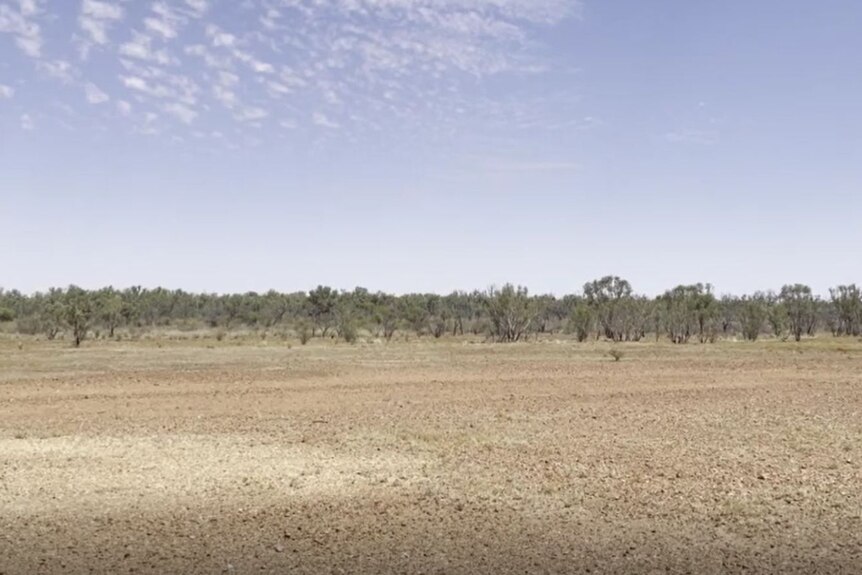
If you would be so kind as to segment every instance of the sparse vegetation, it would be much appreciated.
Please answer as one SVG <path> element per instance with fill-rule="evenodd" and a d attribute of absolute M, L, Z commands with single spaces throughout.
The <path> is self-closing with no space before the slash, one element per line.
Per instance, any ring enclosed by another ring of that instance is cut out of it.
<path fill-rule="evenodd" d="M 354 341 L 362 331 L 389 342 L 398 331 L 406 338 L 430 336 L 435 339 L 486 334 L 490 340 L 510 343 L 526 341 L 529 337 L 569 333 L 580 342 L 602 339 L 615 342 L 638 342 L 650 335 L 677 343 L 713 343 L 722 338 L 740 338 L 753 341 L 766 336 L 779 339 L 815 336 L 819 329 L 840 337 L 858 337 L 862 331 L 862 291 L 854 284 L 833 287 L 827 300 L 816 297 L 807 285 L 785 285 L 779 293 L 768 292 L 738 297 L 725 294 L 718 298 L 712 285 L 702 283 L 678 286 L 655 298 L 635 294 L 629 282 L 617 276 L 608 276 L 583 285 L 583 294 L 559 296 L 529 294 L 527 288 L 509 285 L 483 292 L 455 292 L 445 296 L 433 294 L 407 294 L 399 296 L 357 288 L 347 292 L 320 285 L 309 293 L 194 294 L 178 290 L 132 288 L 89 291 L 73 286 L 30 295 L 0 289 L 0 324 L 5 332 L 67 339 L 77 345 L 89 337 L 135 338 L 149 331 L 167 329 L 182 331 L 217 330 L 229 333 L 246 330 L 274 333 L 295 332 L 303 345 L 315 337 L 327 338 L 334 335 L 346 341 Z"/>

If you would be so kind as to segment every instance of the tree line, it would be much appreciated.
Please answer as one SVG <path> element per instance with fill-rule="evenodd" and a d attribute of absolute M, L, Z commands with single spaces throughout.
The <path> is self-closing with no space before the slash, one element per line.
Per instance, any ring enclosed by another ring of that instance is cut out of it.
<path fill-rule="evenodd" d="M 604 339 L 616 342 L 637 342 L 649 337 L 666 338 L 677 345 L 691 342 L 712 343 L 723 338 L 740 338 L 752 341 L 764 336 L 798 340 L 825 330 L 836 336 L 860 336 L 862 332 L 862 291 L 854 284 L 831 288 L 827 299 L 815 295 L 809 286 L 801 284 L 786 285 L 779 291 L 758 292 L 750 295 L 718 297 L 710 284 L 680 285 L 655 298 L 636 294 L 628 281 L 616 276 L 608 276 L 585 284 L 581 293 L 560 297 L 530 294 L 526 288 L 509 284 L 481 291 L 457 292 L 448 295 L 422 294 L 393 295 L 360 288 L 344 292 L 322 285 L 309 292 L 283 293 L 275 292 L 219 295 L 176 290 L 140 288 L 87 290 L 75 286 L 27 295 L 0 288 L 0 329 L 7 332 L 67 339 L 77 346 L 87 338 L 121 338 L 126 334 L 161 328 L 234 330 L 239 329 L 289 332 L 304 344 L 313 338 L 339 338 L 352 343 L 363 334 L 389 341 L 398 333 L 410 336 L 438 338 L 470 334 L 501 342 L 517 342 L 542 334 L 570 334 L 580 341 Z"/>

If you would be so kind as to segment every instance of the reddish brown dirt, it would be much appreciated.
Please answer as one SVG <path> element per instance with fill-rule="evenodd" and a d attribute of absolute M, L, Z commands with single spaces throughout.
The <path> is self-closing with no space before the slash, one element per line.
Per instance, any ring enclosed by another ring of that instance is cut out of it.
<path fill-rule="evenodd" d="M 862 557 L 862 343 L 820 339 L 799 345 L 774 343 L 676 347 L 648 344 L 625 346 L 623 361 L 611 362 L 602 346 L 552 342 L 512 346 L 441 343 L 306 347 L 181 344 L 93 344 L 78 351 L 57 345 L 0 343 L 0 574 L 71 573 L 695 573 L 861 573 Z"/>

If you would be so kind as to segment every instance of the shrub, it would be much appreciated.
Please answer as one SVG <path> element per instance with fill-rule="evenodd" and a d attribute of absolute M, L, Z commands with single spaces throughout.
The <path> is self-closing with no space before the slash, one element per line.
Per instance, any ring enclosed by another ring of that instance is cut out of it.
<path fill-rule="evenodd" d="M 339 326 L 339 334 L 345 342 L 353 344 L 357 341 L 358 337 L 358 330 L 355 323 L 351 321 L 346 322 L 342 321 Z"/>
<path fill-rule="evenodd" d="M 296 332 L 301 344 L 306 345 L 310 340 L 312 336 L 312 329 L 310 324 L 305 320 L 301 320 L 296 324 L 295 329 Z"/>
<path fill-rule="evenodd" d="M 610 356 L 615 362 L 619 362 L 624 356 L 624 354 L 622 350 L 618 349 L 613 349 L 608 352 L 608 356 Z"/>
<path fill-rule="evenodd" d="M 569 332 L 576 335 L 578 342 L 584 342 L 588 339 L 589 335 L 593 328 L 594 320 L 593 313 L 589 306 L 584 303 L 579 303 L 573 310 L 567 326 Z"/>

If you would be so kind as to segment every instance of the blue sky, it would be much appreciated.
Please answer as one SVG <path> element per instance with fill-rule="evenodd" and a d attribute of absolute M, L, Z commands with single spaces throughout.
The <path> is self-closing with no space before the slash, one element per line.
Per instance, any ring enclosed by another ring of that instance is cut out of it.
<path fill-rule="evenodd" d="M 862 281 L 862 7 L 859 1 L 727 0 L 721 2 L 576 0 L 0 0 L 0 286 L 30 291 L 74 283 L 88 287 L 142 285 L 224 292 L 309 289 L 320 283 L 348 289 L 357 285 L 397 292 L 483 288 L 508 281 L 527 285 L 535 292 L 572 293 L 590 279 L 611 273 L 627 277 L 638 291 L 653 294 L 680 283 L 712 282 L 721 293 L 742 293 L 804 281 L 824 295 L 830 285 Z"/>

